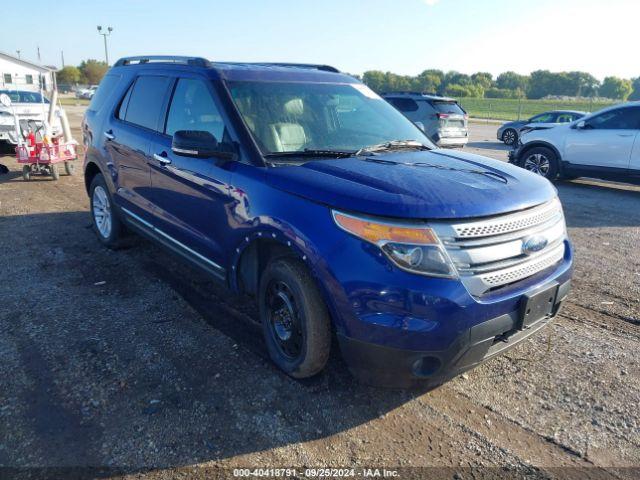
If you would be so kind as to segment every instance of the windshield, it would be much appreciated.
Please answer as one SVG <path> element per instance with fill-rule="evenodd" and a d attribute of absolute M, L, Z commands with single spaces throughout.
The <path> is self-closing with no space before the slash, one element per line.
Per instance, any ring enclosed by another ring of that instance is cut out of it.
<path fill-rule="evenodd" d="M 290 83 L 280 82 L 242 82 L 229 82 L 232 98 L 243 119 L 263 153 L 270 154 L 286 152 L 323 151 L 358 151 L 363 148 L 392 141 L 409 140 L 435 148 L 423 133 L 392 106 L 362 84 Z"/>
<path fill-rule="evenodd" d="M 42 103 L 42 98 L 39 92 L 20 91 L 0 90 L 0 94 L 7 94 L 11 99 L 12 103 Z M 49 103 L 45 96 L 44 103 Z"/>

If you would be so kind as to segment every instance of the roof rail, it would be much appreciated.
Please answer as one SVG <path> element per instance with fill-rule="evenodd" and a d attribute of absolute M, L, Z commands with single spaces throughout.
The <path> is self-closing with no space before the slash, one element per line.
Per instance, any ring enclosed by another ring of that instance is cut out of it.
<path fill-rule="evenodd" d="M 338 69 L 332 66 L 323 64 L 311 64 L 299 63 L 277 62 L 256 62 L 254 63 L 249 63 L 255 65 L 274 66 L 283 67 L 302 68 L 313 69 L 330 72 L 339 73 L 341 72 Z"/>
<path fill-rule="evenodd" d="M 404 95 L 420 95 L 439 96 L 443 96 L 433 92 L 428 92 L 408 91 L 385 91 L 387 92 L 382 92 L 381 95 L 395 95 L 399 94 Z"/>
<path fill-rule="evenodd" d="M 161 63 L 167 63 L 191 65 L 191 66 L 208 67 L 212 65 L 207 59 L 200 57 L 177 56 L 161 55 L 147 55 L 143 56 L 122 57 L 114 64 L 114 67 L 131 65 L 134 64 Z"/>

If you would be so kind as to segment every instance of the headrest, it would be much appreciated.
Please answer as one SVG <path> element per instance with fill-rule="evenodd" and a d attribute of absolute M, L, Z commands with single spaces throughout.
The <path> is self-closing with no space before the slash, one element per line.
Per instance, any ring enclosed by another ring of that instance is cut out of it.
<path fill-rule="evenodd" d="M 299 116 L 303 114 L 304 110 L 304 106 L 303 102 L 301 98 L 295 98 L 288 101 L 284 104 L 284 110 L 285 114 L 295 116 Z"/>

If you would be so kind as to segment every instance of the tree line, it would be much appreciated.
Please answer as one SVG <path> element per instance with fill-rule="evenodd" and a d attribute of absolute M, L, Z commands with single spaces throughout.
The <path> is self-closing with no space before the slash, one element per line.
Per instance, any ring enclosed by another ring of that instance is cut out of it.
<path fill-rule="evenodd" d="M 577 71 L 569 72 L 553 72 L 546 70 L 537 70 L 528 75 L 523 75 L 510 71 L 502 73 L 495 78 L 489 72 L 479 72 L 469 75 L 455 71 L 444 72 L 436 69 L 428 69 L 415 76 L 402 75 L 376 70 L 367 71 L 359 78 L 376 92 L 395 91 L 408 91 L 431 92 L 452 97 L 497 98 L 520 98 L 539 99 L 548 96 L 587 97 L 601 97 L 617 100 L 640 100 L 640 77 L 632 80 L 609 76 L 601 82 L 589 73 Z M 56 73 L 58 84 L 98 84 L 108 69 L 106 62 L 89 59 L 77 66 L 66 66 Z"/>
<path fill-rule="evenodd" d="M 84 60 L 77 66 L 66 66 L 56 72 L 56 78 L 59 85 L 69 85 L 82 84 L 97 85 L 105 74 L 109 67 L 105 62 L 92 59 Z"/>
<path fill-rule="evenodd" d="M 401 75 L 375 70 L 365 72 L 360 79 L 376 92 L 395 91 L 408 91 L 431 92 L 452 97 L 497 98 L 521 98 L 538 99 L 551 96 L 588 97 L 602 97 L 617 100 L 640 100 L 640 77 L 632 80 L 609 76 L 601 82 L 589 73 L 576 71 L 570 72 L 553 72 L 546 70 L 537 70 L 528 75 L 523 75 L 510 71 L 502 73 L 495 78 L 488 72 L 479 72 L 469 75 L 454 71 L 445 72 L 435 69 L 428 69 L 416 76 Z"/>

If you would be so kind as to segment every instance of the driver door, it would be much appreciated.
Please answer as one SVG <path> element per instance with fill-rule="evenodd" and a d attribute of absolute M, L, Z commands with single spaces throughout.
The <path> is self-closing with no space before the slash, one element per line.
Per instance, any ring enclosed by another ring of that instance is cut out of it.
<path fill-rule="evenodd" d="M 226 205 L 229 200 L 230 161 L 213 158 L 197 158 L 175 154 L 171 148 L 173 134 L 179 130 L 192 130 L 209 131 L 219 142 L 227 137 L 228 133 L 209 86 L 210 81 L 199 77 L 183 77 L 177 79 L 171 98 L 164 127 L 151 144 L 150 151 L 152 199 L 158 212 L 159 222 L 158 226 L 164 238 L 202 263 L 204 267 L 220 276 L 224 274 L 224 256 L 221 244 L 227 223 Z"/>
<path fill-rule="evenodd" d="M 583 166 L 613 169 L 628 169 L 634 142 L 640 127 L 640 107 L 624 107 L 607 111 L 586 120 L 584 128 L 571 128 L 565 139 L 564 160 L 577 167 Z"/>

